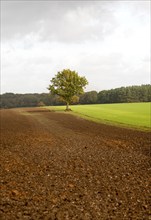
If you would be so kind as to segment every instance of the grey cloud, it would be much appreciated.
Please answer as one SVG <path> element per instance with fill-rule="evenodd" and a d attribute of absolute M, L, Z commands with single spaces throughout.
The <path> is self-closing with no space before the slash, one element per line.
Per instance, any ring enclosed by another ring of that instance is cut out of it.
<path fill-rule="evenodd" d="M 75 42 L 79 42 L 83 40 L 96 40 L 102 38 L 116 27 L 116 22 L 113 15 L 112 11 L 112 7 L 108 8 L 107 3 L 103 2 L 94 1 L 59 1 L 55 2 L 47 1 L 30 1 L 20 2 L 16 1 L 10 2 L 2 2 L 2 39 L 5 40 L 15 37 L 23 37 L 28 34 L 33 33 L 39 35 L 41 40 L 56 41 Z M 69 16 L 72 14 L 74 17 Z"/>

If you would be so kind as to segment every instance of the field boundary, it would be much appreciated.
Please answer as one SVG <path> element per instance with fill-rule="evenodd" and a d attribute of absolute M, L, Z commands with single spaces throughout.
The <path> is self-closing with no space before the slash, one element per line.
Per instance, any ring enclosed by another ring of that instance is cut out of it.
<path fill-rule="evenodd" d="M 108 110 L 104 109 L 104 105 L 100 105 L 100 109 L 98 110 L 94 104 L 94 113 L 93 110 L 93 105 L 90 105 L 90 110 L 88 105 L 79 106 L 79 109 L 77 104 L 75 107 L 74 105 L 71 107 L 72 111 L 70 112 L 65 112 L 65 106 L 44 106 L 43 108 L 47 109 L 54 110 L 58 113 L 62 113 L 71 114 L 77 117 L 81 118 L 98 123 L 106 124 L 121 127 L 137 130 L 147 131 L 147 132 L 151 131 L 151 120 L 149 111 L 150 112 L 151 111 L 149 106 L 147 106 L 148 111 L 147 109 L 143 112 L 141 108 L 143 103 L 140 103 L 140 108 L 136 109 L 136 115 L 135 113 L 135 109 L 131 109 L 133 110 L 132 114 L 128 107 L 131 105 L 128 105 L 127 115 L 125 110 L 120 112 L 120 109 L 113 109 L 113 121 L 111 117 L 112 113 L 112 106 L 115 107 L 112 105 Z M 88 107 L 88 113 L 87 115 L 87 111 L 86 107 Z M 123 107 L 123 102 L 122 104 L 122 109 Z M 96 113 L 95 115 L 95 111 L 96 109 Z M 100 114 L 99 116 L 99 112 L 100 110 Z M 123 117 L 122 119 L 121 121 L 121 117 Z M 137 125 L 137 121 L 138 119 L 138 123 Z M 140 118 L 139 116 L 140 113 Z M 126 116 L 126 121 L 125 119 Z"/>

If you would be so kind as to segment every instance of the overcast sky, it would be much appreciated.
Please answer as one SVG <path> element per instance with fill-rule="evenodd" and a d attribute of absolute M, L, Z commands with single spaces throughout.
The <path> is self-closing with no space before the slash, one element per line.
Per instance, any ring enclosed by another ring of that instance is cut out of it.
<path fill-rule="evenodd" d="M 146 1 L 144 0 L 128 1 L 124 0 L 120 1 L 50 1 L 9 1 L 1 0 L 1 93 L 9 92 L 20 93 L 35 93 L 48 92 L 47 88 L 50 83 L 50 79 L 59 71 L 66 69 L 76 70 L 81 76 L 85 76 L 89 82 L 86 91 L 95 90 L 99 91 L 123 86 L 149 84 L 150 82 L 150 0 Z"/>

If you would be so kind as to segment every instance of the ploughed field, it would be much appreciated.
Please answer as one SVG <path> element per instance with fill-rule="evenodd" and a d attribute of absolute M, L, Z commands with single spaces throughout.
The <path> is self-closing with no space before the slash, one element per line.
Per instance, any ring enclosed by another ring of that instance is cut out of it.
<path fill-rule="evenodd" d="M 149 199 L 150 191 L 149 184 L 150 170 L 151 170 L 149 162 L 150 156 L 151 133 L 101 124 L 79 118 L 67 113 L 58 113 L 38 108 L 26 108 L 22 109 L 0 110 L 1 120 L 1 150 L 0 157 L 1 163 L 0 176 L 1 186 L 1 204 L 0 219 L 35 219 L 70 220 L 74 219 L 85 220 L 116 219 L 114 220 L 131 219 L 150 219 L 150 207 Z"/>

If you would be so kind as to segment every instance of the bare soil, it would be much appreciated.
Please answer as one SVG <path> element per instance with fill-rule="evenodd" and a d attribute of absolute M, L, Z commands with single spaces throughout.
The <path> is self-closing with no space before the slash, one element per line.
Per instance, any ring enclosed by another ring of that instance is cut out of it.
<path fill-rule="evenodd" d="M 68 113 L 60 113 L 45 111 L 39 108 L 26 108 L 22 109 L 0 110 L 1 122 L 1 151 L 0 155 L 1 167 L 0 171 L 1 177 L 1 204 L 0 209 L 1 219 L 11 220 L 15 219 L 74 220 L 109 220 L 138 219 L 142 220 L 151 219 L 149 178 L 151 169 L 149 161 L 150 157 L 151 133 L 129 129 L 99 124 L 75 117 Z"/>

